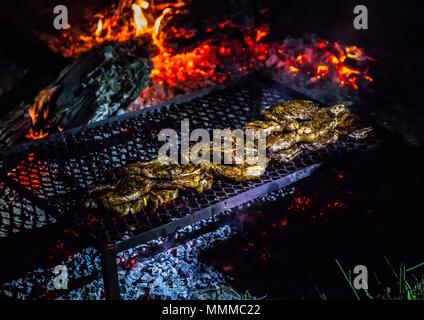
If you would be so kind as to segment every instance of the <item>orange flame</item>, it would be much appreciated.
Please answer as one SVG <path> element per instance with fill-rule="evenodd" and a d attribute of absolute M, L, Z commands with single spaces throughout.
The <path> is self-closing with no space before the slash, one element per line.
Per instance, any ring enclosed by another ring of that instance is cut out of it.
<path fill-rule="evenodd" d="M 298 74 L 300 70 L 310 76 L 310 82 L 316 82 L 322 79 L 329 79 L 339 84 L 340 86 L 353 88 L 355 91 L 359 90 L 358 82 L 361 78 L 371 83 L 373 80 L 368 74 L 368 69 L 362 70 L 356 65 L 364 64 L 369 58 L 365 56 L 363 50 L 355 46 L 345 47 L 336 42 L 333 43 L 315 39 L 311 43 L 291 44 L 289 42 L 281 44 L 277 50 L 280 60 L 277 65 L 277 68 L 285 70 L 289 74 Z M 294 57 L 288 54 L 293 51 L 302 51 Z"/>
<path fill-rule="evenodd" d="M 46 137 L 49 133 L 44 131 L 44 127 L 36 131 L 35 126 L 41 121 L 40 116 L 42 117 L 42 120 L 46 121 L 48 117 L 49 113 L 49 106 L 50 100 L 52 96 L 56 91 L 58 87 L 53 85 L 52 87 L 48 87 L 40 91 L 38 95 L 34 100 L 33 104 L 30 106 L 28 111 L 32 122 L 32 126 L 29 131 L 26 137 L 30 139 L 40 139 Z"/>
<path fill-rule="evenodd" d="M 95 25 L 91 27 L 92 32 L 87 34 L 79 35 L 77 39 L 73 39 L 69 34 L 67 37 L 71 37 L 71 41 L 79 45 L 68 48 L 64 53 L 65 56 L 76 56 L 83 52 L 87 51 L 96 45 L 108 41 L 124 42 L 137 37 L 146 36 L 151 39 L 160 50 L 163 46 L 159 36 L 165 17 L 169 15 L 171 19 L 173 15 L 179 14 L 181 9 L 186 5 L 186 2 L 180 0 L 173 2 L 162 3 L 154 6 L 147 1 L 137 0 L 120 0 L 117 8 L 108 10 L 106 13 L 97 15 L 98 20 Z"/>
<path fill-rule="evenodd" d="M 99 19 L 97 25 L 97 27 L 95 33 L 96 39 L 99 39 L 101 35 L 103 28 L 103 23 L 102 19 Z"/>

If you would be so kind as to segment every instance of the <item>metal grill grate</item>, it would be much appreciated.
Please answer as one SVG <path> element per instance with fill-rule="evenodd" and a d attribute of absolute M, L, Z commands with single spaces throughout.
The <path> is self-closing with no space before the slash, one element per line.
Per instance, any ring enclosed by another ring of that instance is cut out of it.
<path fill-rule="evenodd" d="M 248 77 L 228 86 L 212 89 L 176 102 L 168 103 L 92 125 L 79 128 L 49 137 L 42 141 L 28 143 L 8 150 L 1 151 L 0 156 L 9 179 L 16 181 L 23 190 L 30 193 L 55 212 L 58 218 L 65 217 L 88 229 L 95 238 L 104 244 L 119 243 L 123 247 L 129 246 L 135 237 L 137 242 L 144 241 L 206 217 L 211 214 L 261 195 L 293 182 L 311 172 L 313 166 L 336 154 L 368 148 L 373 142 L 341 141 L 318 152 L 304 152 L 294 162 L 284 165 L 271 164 L 261 180 L 247 183 L 231 183 L 223 181 L 215 181 L 213 189 L 200 194 L 187 191 L 171 204 L 157 209 L 145 209 L 140 214 L 121 217 L 113 213 L 93 214 L 82 214 L 76 209 L 83 193 L 90 185 L 102 182 L 106 170 L 142 160 L 149 160 L 157 156 L 157 150 L 162 144 L 156 140 L 158 132 L 163 128 L 173 128 L 179 131 L 180 121 L 184 119 L 190 119 L 190 129 L 203 128 L 207 129 L 240 128 L 248 121 L 256 117 L 264 106 L 291 99 L 305 98 L 297 93 L 271 81 L 255 77 Z"/>

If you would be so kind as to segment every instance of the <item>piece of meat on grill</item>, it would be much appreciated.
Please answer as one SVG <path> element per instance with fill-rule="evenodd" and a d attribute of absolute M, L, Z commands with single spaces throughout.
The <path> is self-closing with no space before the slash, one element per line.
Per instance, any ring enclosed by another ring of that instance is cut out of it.
<path fill-rule="evenodd" d="M 146 163 L 136 163 L 124 169 L 125 172 L 135 179 L 140 176 L 143 176 L 153 180 L 154 185 L 154 189 L 193 189 L 201 193 L 203 190 L 211 188 L 213 181 L 213 177 L 210 172 L 211 165 L 207 164 L 187 164 L 181 165 L 164 163 L 157 160 Z"/>
<path fill-rule="evenodd" d="M 156 159 L 148 162 L 139 162 L 132 164 L 126 166 L 120 169 L 120 173 L 128 176 L 143 177 L 151 179 L 171 179 L 177 175 L 181 173 L 182 169 L 180 166 L 163 162 Z"/>
<path fill-rule="evenodd" d="M 172 201 L 173 200 L 177 198 L 179 194 L 179 190 L 177 189 L 172 189 L 168 190 L 153 190 L 150 194 L 150 200 L 154 207 L 157 208 L 162 205 L 171 203 Z"/>
<path fill-rule="evenodd" d="M 275 134 L 267 138 L 267 150 L 271 152 L 278 152 L 278 151 L 291 148 L 299 142 L 299 135 L 296 130 L 292 132 L 281 134 Z"/>
<path fill-rule="evenodd" d="M 116 206 L 135 201 L 141 198 L 149 193 L 153 186 L 153 181 L 149 179 L 132 179 L 128 177 L 121 177 L 120 180 L 115 183 L 110 182 L 104 187 L 100 186 L 96 186 L 90 189 L 88 195 L 89 200 L 84 203 L 84 207 L 98 207 L 109 208 L 113 206 Z"/>
<path fill-rule="evenodd" d="M 256 180 L 260 178 L 264 173 L 266 169 L 267 165 L 265 162 L 264 164 L 260 164 L 250 165 L 246 164 L 240 165 L 216 165 L 213 170 L 214 170 L 214 174 L 218 177 L 223 178 L 236 182 L 243 182 L 247 181 Z"/>
<path fill-rule="evenodd" d="M 122 215 L 139 212 L 142 208 L 146 207 L 149 203 L 156 207 L 173 199 L 177 196 L 179 190 L 192 189 L 200 193 L 212 187 L 213 180 L 213 176 L 210 171 L 211 165 L 202 164 L 196 165 L 191 164 L 183 165 L 176 165 L 164 163 L 157 160 L 147 162 L 141 162 L 129 165 L 117 170 L 107 173 L 107 176 L 110 181 L 102 187 L 97 186 L 91 189 L 89 193 L 89 200 L 85 203 L 85 207 L 110 209 L 117 212 Z M 112 181 L 116 178 L 116 182 Z"/>
<path fill-rule="evenodd" d="M 140 212 L 141 210 L 147 206 L 150 198 L 150 194 L 145 194 L 133 201 L 119 204 L 115 204 L 104 207 L 107 209 L 114 211 L 120 215 L 125 216 L 131 213 L 132 214 L 136 214 Z"/>
<path fill-rule="evenodd" d="M 201 175 L 210 171 L 210 165 L 206 164 L 200 164 L 196 165 L 192 164 L 174 164 L 156 159 L 148 162 L 139 162 L 132 164 L 128 165 L 121 169 L 121 173 L 125 175 L 132 176 L 138 176 L 144 177 L 150 179 L 168 179 L 170 180 L 182 178 L 189 176 Z"/>
<path fill-rule="evenodd" d="M 272 133 L 284 132 L 286 127 L 282 125 L 277 122 L 273 121 L 269 121 L 257 120 L 258 121 L 253 121 L 246 124 L 245 128 L 248 129 L 259 130 L 263 130 L 266 134 L 267 135 L 274 134 Z"/>
<path fill-rule="evenodd" d="M 263 117 L 268 121 L 274 121 L 281 124 L 286 125 L 292 121 L 308 120 L 313 119 L 315 115 L 320 109 L 318 105 L 311 101 L 299 100 L 293 100 L 285 102 L 276 104 L 266 109 L 262 113 Z"/>
<path fill-rule="evenodd" d="M 306 149 L 312 151 L 319 150 L 326 146 L 339 140 L 340 136 L 358 137 L 360 139 L 366 137 L 371 130 L 370 128 L 364 128 L 362 125 L 355 129 L 358 119 L 348 108 L 341 104 L 337 104 L 328 108 L 322 108 L 316 109 L 313 106 L 313 111 L 307 111 L 306 116 L 302 115 L 299 124 L 299 128 L 291 132 L 273 134 L 267 138 L 268 155 L 273 161 L 284 162 L 291 161 L 300 153 L 301 149 Z M 284 117 L 283 112 L 284 108 L 281 106 L 275 109 L 280 117 Z M 294 114 L 290 108 L 288 108 L 290 115 Z M 311 107 L 307 103 L 307 110 Z"/>
<path fill-rule="evenodd" d="M 302 150 L 301 149 L 298 145 L 295 145 L 287 149 L 282 149 L 278 151 L 274 152 L 269 152 L 270 159 L 273 161 L 281 163 L 287 163 L 292 161 L 300 154 Z"/>
<path fill-rule="evenodd" d="M 155 181 L 155 189 L 159 190 L 163 190 L 175 188 L 182 189 L 180 190 L 192 189 L 200 193 L 206 190 L 211 188 L 213 183 L 213 176 L 210 174 L 198 174 L 196 175 L 187 175 L 179 179 L 173 180 L 159 180 Z"/>

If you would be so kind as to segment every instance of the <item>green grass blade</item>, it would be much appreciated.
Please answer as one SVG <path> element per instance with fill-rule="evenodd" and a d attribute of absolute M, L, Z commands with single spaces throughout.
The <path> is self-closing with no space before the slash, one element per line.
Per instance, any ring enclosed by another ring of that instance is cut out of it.
<path fill-rule="evenodd" d="M 339 262 L 338 259 L 335 259 L 336 262 L 344 277 L 348 283 L 353 292 L 354 293 L 357 300 L 360 300 L 360 298 L 358 294 L 352 284 L 348 276 Z"/>

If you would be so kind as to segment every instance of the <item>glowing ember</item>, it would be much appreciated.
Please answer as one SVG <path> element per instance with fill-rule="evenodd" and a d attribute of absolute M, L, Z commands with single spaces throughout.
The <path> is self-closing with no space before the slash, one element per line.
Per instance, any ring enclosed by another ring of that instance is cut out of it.
<path fill-rule="evenodd" d="M 214 84 L 222 84 L 232 76 L 242 75 L 257 67 L 266 60 L 269 54 L 269 49 L 268 45 L 256 42 L 255 39 L 258 34 L 258 30 L 244 30 L 244 35 L 243 39 L 222 40 L 219 46 L 211 41 L 204 41 L 192 50 L 184 53 L 179 53 L 175 54 L 171 49 L 166 48 L 158 54 L 152 57 L 153 68 L 150 76 L 152 85 L 144 89 L 140 95 L 140 99 L 130 106 L 129 110 L 137 109 L 173 98 L 177 93 L 184 93 L 204 88 Z M 260 28 L 261 32 L 260 37 L 263 38 L 267 33 L 266 28 Z"/>
<path fill-rule="evenodd" d="M 8 176 L 14 180 L 19 183 L 24 187 L 29 190 L 33 190 L 35 191 L 41 189 L 42 181 L 39 179 L 45 176 L 48 171 L 46 164 L 39 160 L 37 160 L 34 153 L 28 154 L 26 159 L 22 159 L 14 169 L 8 172 Z"/>
<path fill-rule="evenodd" d="M 352 88 L 359 91 L 358 80 L 363 79 L 369 82 L 374 81 L 368 74 L 368 68 L 362 69 L 356 66 L 362 65 L 369 59 L 364 55 L 363 51 L 355 46 L 347 47 L 343 46 L 336 42 L 329 42 L 314 38 L 311 38 L 304 41 L 285 40 L 283 44 L 275 46 L 277 59 L 276 67 L 283 70 L 288 74 L 296 75 L 300 73 L 308 75 L 311 82 L 315 82 L 321 79 L 328 79 L 338 84 L 343 87 Z"/>
<path fill-rule="evenodd" d="M 212 44 L 211 40 L 200 44 L 190 52 L 175 54 L 172 49 L 168 47 L 161 32 L 165 25 L 169 24 L 175 16 L 183 13 L 182 9 L 187 6 L 188 1 L 165 2 L 160 4 L 154 5 L 146 1 L 136 0 L 120 0 L 118 6 L 109 8 L 104 13 L 96 15 L 94 22 L 90 22 L 88 32 L 76 36 L 66 32 L 62 34 L 63 38 L 62 46 L 52 48 L 60 51 L 66 56 L 76 56 L 106 41 L 114 41 L 123 42 L 132 39 L 140 39 L 140 45 L 148 45 L 149 41 L 155 45 L 157 49 L 152 58 L 153 66 L 151 77 L 157 85 L 183 90 L 187 87 L 192 90 L 210 84 L 210 82 L 221 83 L 236 71 L 244 73 L 256 67 L 272 66 L 290 75 L 307 74 L 311 82 L 315 82 L 321 79 L 329 79 L 343 86 L 358 90 L 358 82 L 360 78 L 369 81 L 373 81 L 367 74 L 368 70 L 359 70 L 354 63 L 364 63 L 367 59 L 362 50 L 355 46 L 346 47 L 334 42 L 333 43 L 317 39 L 313 39 L 307 43 L 303 41 L 286 40 L 282 43 L 263 43 L 268 34 L 268 28 L 260 27 L 253 30 L 243 29 L 243 44 L 238 38 L 227 41 L 221 38 L 222 45 Z M 167 29 L 173 38 L 177 39 L 181 37 L 189 39 L 195 35 L 194 31 L 172 26 Z M 231 70 L 231 62 L 225 67 L 229 70 L 217 70 L 223 59 L 230 56 L 242 60 L 243 64 L 238 66 L 237 70 Z M 223 33 L 241 28 L 227 20 L 217 24 Z M 192 84 L 182 84 L 187 81 Z M 346 63 L 353 61 L 353 65 Z M 141 96 L 147 96 L 146 92 Z"/>
<path fill-rule="evenodd" d="M 202 44 L 189 53 L 179 54 L 173 55 L 169 52 L 165 52 L 152 58 L 153 66 L 151 74 L 151 78 L 155 80 L 159 85 L 166 85 L 170 87 L 176 87 L 180 84 L 184 85 L 187 81 L 196 83 L 205 79 L 212 79 L 216 82 L 220 82 L 225 79 L 212 78 L 214 77 L 216 66 L 220 63 L 216 53 L 216 48 L 211 47 L 209 44 Z"/>
<path fill-rule="evenodd" d="M 288 208 L 288 211 L 293 212 L 304 212 L 311 207 L 312 203 L 312 202 L 311 198 L 299 196 L 292 199 L 292 203 L 291 204 Z"/>

